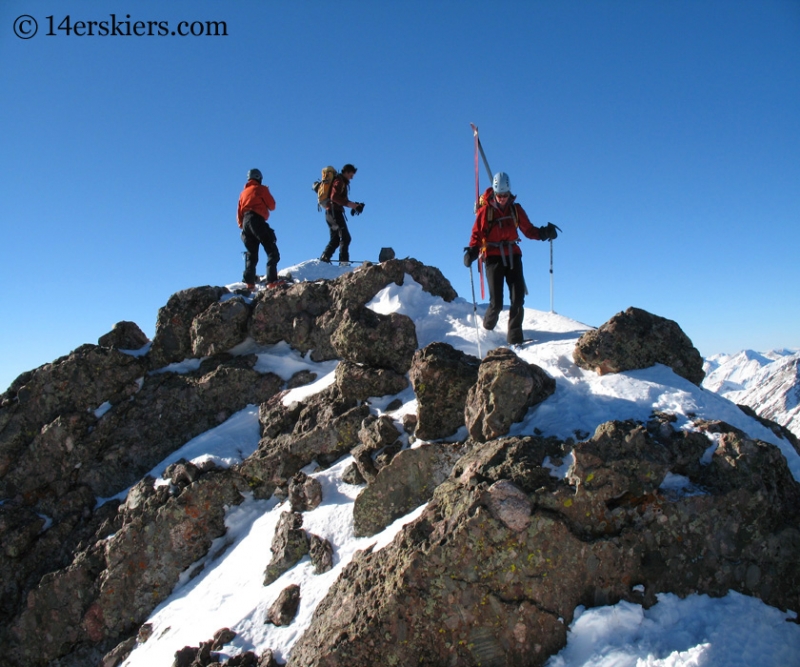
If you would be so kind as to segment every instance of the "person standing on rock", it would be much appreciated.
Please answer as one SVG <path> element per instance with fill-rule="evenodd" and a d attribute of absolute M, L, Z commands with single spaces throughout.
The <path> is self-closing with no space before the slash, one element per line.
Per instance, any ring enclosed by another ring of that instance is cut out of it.
<path fill-rule="evenodd" d="M 526 290 L 518 230 L 532 240 L 546 241 L 557 238 L 557 227 L 549 222 L 547 226 L 537 227 L 533 226 L 521 205 L 516 203 L 516 196 L 511 194 L 509 176 L 504 172 L 499 172 L 494 175 L 488 200 L 478 209 L 469 245 L 465 250 L 464 263 L 468 268 L 481 254 L 484 261 L 490 301 L 483 319 L 484 329 L 494 330 L 503 307 L 503 282 L 507 283 L 509 288 L 510 306 L 507 339 L 508 344 L 518 344 L 524 341 L 522 326 L 524 315 L 523 307 Z"/>
<path fill-rule="evenodd" d="M 349 193 L 350 183 L 357 171 L 356 167 L 348 163 L 342 169 L 333 179 L 331 186 L 329 201 L 326 206 L 325 219 L 329 228 L 330 238 L 320 257 L 320 261 L 330 263 L 333 254 L 338 246 L 339 250 L 339 263 L 346 265 L 349 261 L 349 246 L 352 240 L 347 225 L 344 209 L 346 207 L 351 209 L 352 214 L 359 215 L 363 210 L 365 204 L 349 201 Z"/>
<path fill-rule="evenodd" d="M 278 282 L 277 266 L 280 259 L 275 231 L 266 223 L 271 211 L 275 210 L 275 201 L 267 186 L 262 185 L 263 176 L 259 169 L 250 169 L 247 175 L 247 181 L 239 198 L 237 217 L 238 226 L 241 230 L 241 238 L 246 248 L 243 281 L 250 290 L 254 289 L 256 280 L 256 270 L 259 253 L 259 245 L 263 246 L 267 256 L 267 266 L 266 283 L 271 284 Z"/>

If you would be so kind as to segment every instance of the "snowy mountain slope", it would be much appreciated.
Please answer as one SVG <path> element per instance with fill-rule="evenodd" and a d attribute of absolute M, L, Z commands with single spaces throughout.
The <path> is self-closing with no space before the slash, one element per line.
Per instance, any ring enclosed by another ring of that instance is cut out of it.
<path fill-rule="evenodd" d="M 706 361 L 707 374 L 702 387 L 716 392 L 735 403 L 749 406 L 759 415 L 787 428 L 800 438 L 800 351 L 787 350 L 771 351 L 763 354 L 747 350 L 734 355 L 718 355 Z"/>
<path fill-rule="evenodd" d="M 742 390 L 752 378 L 756 374 L 765 366 L 771 363 L 775 359 L 751 350 L 745 350 L 733 355 L 715 355 L 706 360 L 704 367 L 706 377 L 702 386 L 713 391 L 725 395 L 731 392 Z"/>
<path fill-rule="evenodd" d="M 228 535 L 219 539 L 205 560 L 203 572 L 192 581 L 183 581 L 150 617 L 152 637 L 135 649 L 123 664 L 128 667 L 168 667 L 178 649 L 210 639 L 219 628 L 230 627 L 238 636 L 221 651 L 223 656 L 272 648 L 283 662 L 309 622 L 315 607 L 356 551 L 375 543 L 375 550 L 388 543 L 404 523 L 414 519 L 415 511 L 373 538 L 354 538 L 352 504 L 361 488 L 341 482 L 341 473 L 352 459 L 348 456 L 326 470 L 305 469 L 323 484 L 323 505 L 306 514 L 306 528 L 330 540 L 335 550 L 334 570 L 315 576 L 308 557 L 268 587 L 262 586 L 263 571 L 269 559 L 269 549 L 277 520 L 283 508 L 274 498 L 266 501 L 247 500 L 227 515 Z M 658 605 L 646 611 L 628 603 L 586 611 L 575 618 L 568 646 L 548 664 L 561 667 L 584 665 L 696 665 L 719 666 L 800 664 L 800 627 L 784 621 L 797 615 L 781 612 L 753 599 L 732 592 L 720 601 L 697 595 L 682 601 L 671 595 L 660 596 Z M 675 427 L 689 429 L 693 418 L 721 419 L 782 449 L 795 478 L 800 480 L 800 455 L 724 397 L 691 384 L 663 366 L 615 375 L 598 376 L 574 366 L 571 354 L 577 338 L 590 327 L 560 315 L 526 309 L 524 330 L 536 342 L 515 348 L 521 357 L 540 366 L 556 379 L 556 393 L 533 410 L 514 429 L 512 436 L 537 432 L 562 438 L 587 436 L 603 421 L 614 419 L 647 419 L 653 410 L 673 412 L 679 419 Z M 409 277 L 403 287 L 389 285 L 370 304 L 377 313 L 402 312 L 415 320 L 420 348 L 439 339 L 473 355 L 478 350 L 472 304 L 461 299 L 449 304 L 426 293 Z M 217 428 L 193 439 L 152 472 L 157 477 L 166 464 L 182 457 L 198 462 L 211 457 L 222 466 L 247 457 L 258 445 L 257 407 L 239 412 Z M 287 379 L 300 368 L 312 369 L 320 376 L 313 385 L 295 390 L 294 399 L 329 385 L 336 362 L 316 364 L 281 344 L 262 349 L 245 344 L 240 351 L 259 354 L 259 369 L 273 371 Z M 263 624 L 267 609 L 289 583 L 303 584 L 299 615 L 288 628 Z M 346 270 L 312 262 L 289 269 L 297 279 L 333 278 Z M 506 312 L 494 333 L 478 328 L 482 353 L 505 343 Z M 414 395 L 410 388 L 399 395 L 404 406 L 394 417 L 417 410 Z M 373 401 L 372 410 L 379 414 L 393 396 Z"/>

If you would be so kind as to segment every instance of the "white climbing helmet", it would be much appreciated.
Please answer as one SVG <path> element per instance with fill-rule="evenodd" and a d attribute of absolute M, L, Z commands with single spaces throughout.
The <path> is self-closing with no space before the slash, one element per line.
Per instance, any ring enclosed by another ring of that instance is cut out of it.
<path fill-rule="evenodd" d="M 499 172 L 494 175 L 492 184 L 493 190 L 495 194 L 511 194 L 510 185 L 510 180 L 508 174 L 504 172 Z"/>

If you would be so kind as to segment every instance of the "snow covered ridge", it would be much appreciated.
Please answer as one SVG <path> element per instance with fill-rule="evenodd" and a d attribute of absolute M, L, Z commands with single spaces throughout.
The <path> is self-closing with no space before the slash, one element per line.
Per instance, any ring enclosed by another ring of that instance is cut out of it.
<path fill-rule="evenodd" d="M 149 351 L 139 356 L 91 345 L 48 369 L 50 382 L 32 376 L 17 387 L 0 412 L 1 575 L 21 592 L 8 594 L 0 631 L 8 665 L 96 664 L 110 651 L 105 664 L 168 665 L 228 627 L 214 650 L 221 663 L 240 664 L 246 654 L 296 665 L 331 664 L 582 664 L 781 665 L 798 663 L 800 652 L 796 602 L 799 456 L 787 442 L 724 398 L 681 377 L 664 365 L 601 375 L 577 366 L 572 358 L 577 341 L 590 328 L 564 316 L 527 310 L 523 329 L 534 341 L 512 349 L 522 364 L 534 364 L 555 381 L 555 391 L 486 443 L 466 439 L 466 426 L 434 443 L 415 439 L 413 428 L 433 399 L 418 382 L 416 353 L 409 355 L 409 372 L 318 354 L 315 328 L 331 327 L 331 347 L 362 354 L 341 332 L 352 330 L 355 338 L 392 317 L 405 332 L 402 316 L 413 322 L 417 349 L 444 342 L 463 356 L 441 354 L 435 371 L 475 373 L 480 386 L 490 387 L 498 367 L 469 361 L 478 350 L 471 302 L 432 294 L 433 274 L 414 268 L 420 281 L 403 271 L 370 294 L 378 270 L 345 270 L 309 263 L 289 270 L 306 284 L 241 297 L 216 287 L 179 295 L 163 316 L 172 336 L 152 343 L 167 372 L 148 364 Z M 311 550 L 266 586 L 265 569 L 305 542 L 330 545 L 330 569 L 318 569 Z M 298 585 L 299 603 L 287 626 L 264 622 L 280 593 Z M 322 502 L 296 506 L 292 483 L 305 477 L 319 488 Z M 482 350 L 504 347 L 506 313 L 493 333 L 480 330 Z M 233 357 L 203 349 L 237 331 Z M 333 310 L 316 312 L 330 295 L 353 312 L 335 323 Z M 237 324 L 241 314 L 257 311 L 267 328 L 257 332 Z M 284 512 L 300 515 L 279 540 L 275 534 Z M 48 420 L 33 427 L 26 403 Z M 377 317 L 357 316 L 359 299 Z M 265 332 L 293 340 L 258 341 Z"/>
<path fill-rule="evenodd" d="M 785 427 L 796 436 L 800 438 L 800 351 L 783 349 L 762 353 L 746 350 L 734 355 L 717 355 L 708 359 L 705 366 L 707 374 L 702 386 L 724 396 L 735 403 L 748 406 L 759 415 Z"/>

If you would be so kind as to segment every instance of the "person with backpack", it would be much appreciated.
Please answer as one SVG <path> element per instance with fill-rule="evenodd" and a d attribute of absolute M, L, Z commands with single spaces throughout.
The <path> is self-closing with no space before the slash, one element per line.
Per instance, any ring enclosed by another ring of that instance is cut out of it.
<path fill-rule="evenodd" d="M 340 265 L 346 265 L 349 261 L 349 246 L 352 239 L 348 229 L 344 209 L 350 207 L 352 215 L 359 215 L 363 210 L 365 204 L 351 201 L 349 197 L 350 183 L 357 171 L 356 167 L 349 163 L 344 165 L 340 173 L 334 175 L 330 184 L 329 195 L 322 203 L 325 208 L 325 219 L 329 228 L 330 238 L 319 259 L 324 262 L 329 263 L 338 245 Z"/>
<path fill-rule="evenodd" d="M 239 198 L 237 217 L 238 226 L 241 230 L 241 238 L 246 248 L 243 281 L 250 290 L 254 289 L 256 280 L 256 270 L 259 253 L 259 245 L 263 246 L 267 256 L 267 266 L 266 283 L 271 284 L 278 282 L 277 266 L 280 259 L 275 231 L 266 223 L 271 211 L 275 210 L 275 201 L 268 187 L 262 184 L 263 176 L 259 169 L 250 169 L 247 175 L 247 181 Z"/>
<path fill-rule="evenodd" d="M 481 254 L 484 261 L 486 278 L 489 290 L 490 302 L 483 319 L 484 329 L 494 330 L 503 307 L 503 282 L 507 283 L 509 288 L 510 307 L 507 337 L 508 344 L 518 344 L 524 341 L 522 327 L 524 315 L 523 307 L 526 290 L 518 230 L 532 240 L 546 241 L 557 238 L 557 227 L 551 223 L 542 227 L 533 226 L 521 205 L 516 203 L 516 196 L 511 194 L 509 176 L 504 172 L 499 172 L 494 175 L 491 188 L 482 196 L 473 227 L 469 246 L 465 248 L 464 263 L 468 268 Z"/>

